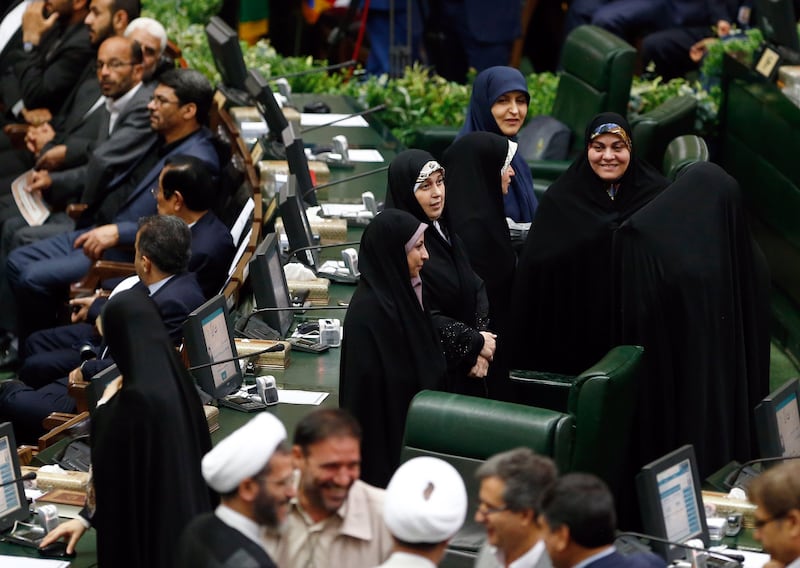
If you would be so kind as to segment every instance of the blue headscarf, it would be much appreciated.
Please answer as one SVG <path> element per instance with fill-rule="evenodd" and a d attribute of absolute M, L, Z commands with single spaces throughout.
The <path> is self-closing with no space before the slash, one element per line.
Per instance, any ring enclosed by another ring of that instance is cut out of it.
<path fill-rule="evenodd" d="M 474 82 L 466 120 L 457 138 L 471 132 L 484 131 L 502 135 L 491 112 L 491 107 L 500 96 L 511 91 L 524 92 L 529 102 L 530 98 L 525 78 L 519 70 L 505 66 L 493 66 L 478 74 Z M 504 207 L 505 215 L 518 222 L 532 222 L 537 205 L 537 200 L 533 191 L 533 180 L 530 169 L 521 152 L 517 152 L 511 162 L 515 175 L 512 179 L 508 193 L 504 197 Z M 511 138 L 516 141 L 516 136 Z"/>

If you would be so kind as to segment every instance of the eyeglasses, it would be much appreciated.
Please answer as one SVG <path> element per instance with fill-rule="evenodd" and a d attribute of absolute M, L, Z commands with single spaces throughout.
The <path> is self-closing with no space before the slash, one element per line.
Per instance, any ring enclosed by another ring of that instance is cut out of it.
<path fill-rule="evenodd" d="M 779 521 L 784 519 L 787 515 L 787 513 L 781 513 L 781 514 L 770 517 L 766 519 L 759 519 L 755 518 L 753 522 L 755 529 L 759 530 L 766 526 L 766 525 L 771 523 L 775 521 Z"/>
<path fill-rule="evenodd" d="M 151 57 L 155 56 L 158 54 L 158 50 L 155 48 L 142 45 L 141 47 L 144 54 Z"/>
<path fill-rule="evenodd" d="M 183 104 L 178 100 L 170 100 L 161 95 L 156 95 L 154 94 L 150 100 L 154 105 L 160 106 L 168 104 L 174 104 L 178 105 Z"/>
<path fill-rule="evenodd" d="M 134 63 L 130 62 L 125 62 L 117 60 L 112 60 L 109 62 L 105 62 L 97 59 L 96 64 L 97 70 L 101 70 L 106 67 L 113 71 L 117 71 L 123 67 L 135 65 Z"/>
<path fill-rule="evenodd" d="M 507 511 L 509 508 L 508 506 L 494 507 L 482 501 L 479 501 L 477 509 L 478 512 L 485 516 L 488 516 L 493 514 Z"/>

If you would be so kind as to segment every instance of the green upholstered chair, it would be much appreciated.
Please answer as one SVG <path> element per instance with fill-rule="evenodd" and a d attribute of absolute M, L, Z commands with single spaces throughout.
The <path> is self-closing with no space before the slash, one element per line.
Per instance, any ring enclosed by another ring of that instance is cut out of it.
<path fill-rule="evenodd" d="M 552 410 L 566 412 L 575 419 L 575 437 L 572 458 L 565 471 L 581 471 L 593 473 L 604 479 L 614 491 L 620 487 L 628 446 L 629 432 L 632 426 L 636 401 L 636 379 L 644 349 L 639 346 L 622 345 L 613 348 L 597 363 L 576 377 L 516 370 L 511 372 L 511 379 L 519 384 L 524 392 L 525 401 L 538 407 L 546 402 L 558 406 Z"/>
<path fill-rule="evenodd" d="M 685 167 L 693 163 L 700 162 L 705 162 L 709 160 L 709 151 L 704 139 L 696 135 L 691 134 L 675 137 L 668 145 L 664 154 L 662 171 L 670 180 L 674 180 Z"/>
<path fill-rule="evenodd" d="M 656 168 L 660 167 L 669 142 L 678 136 L 694 133 L 697 108 L 697 101 L 693 96 L 683 95 L 669 99 L 651 111 L 641 115 L 632 121 L 632 138 L 638 157 L 643 158 Z"/>
<path fill-rule="evenodd" d="M 438 457 L 452 464 L 461 474 L 467 488 L 468 500 L 468 515 L 464 526 L 452 540 L 446 565 L 473 566 L 474 556 L 485 539 L 485 530 L 473 520 L 477 505 L 479 486 L 474 474 L 478 466 L 494 454 L 521 446 L 528 447 L 540 454 L 552 457 L 561 471 L 566 469 L 573 455 L 572 446 L 574 431 L 574 418 L 562 412 L 438 391 L 422 391 L 412 400 L 407 418 L 401 461 L 422 455 Z"/>

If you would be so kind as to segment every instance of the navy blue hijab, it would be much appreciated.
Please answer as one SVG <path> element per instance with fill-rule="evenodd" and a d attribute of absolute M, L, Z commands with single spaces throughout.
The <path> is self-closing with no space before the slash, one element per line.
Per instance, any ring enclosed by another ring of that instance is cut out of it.
<path fill-rule="evenodd" d="M 482 131 L 503 135 L 498 126 L 491 112 L 491 107 L 500 96 L 511 91 L 522 91 L 530 102 L 530 98 L 525 78 L 519 70 L 505 66 L 495 66 L 486 69 L 477 75 L 473 85 L 471 98 L 468 108 L 465 123 L 456 138 L 459 138 L 471 132 Z M 537 200 L 533 191 L 533 180 L 530 168 L 521 153 L 517 152 L 511 162 L 515 175 L 512 179 L 509 191 L 504 197 L 504 214 L 517 222 L 532 222 L 537 206 Z"/>

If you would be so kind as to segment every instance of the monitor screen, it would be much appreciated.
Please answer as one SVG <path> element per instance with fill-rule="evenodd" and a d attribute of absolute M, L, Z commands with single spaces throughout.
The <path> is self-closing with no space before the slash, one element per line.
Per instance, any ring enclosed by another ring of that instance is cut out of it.
<path fill-rule="evenodd" d="M 702 500 L 701 487 L 693 446 L 686 445 L 644 466 L 636 478 L 637 490 L 645 533 L 677 543 L 684 543 L 691 539 L 700 539 L 708 546 L 708 532 Z M 652 541 L 653 550 L 670 562 L 684 557 L 685 550 L 677 546 L 672 546 Z"/>
<path fill-rule="evenodd" d="M 214 362 L 232 358 L 237 356 L 226 299 L 220 294 L 211 299 L 191 313 L 184 324 L 185 345 L 190 366 L 205 365 Z M 242 377 L 238 361 L 235 360 L 191 371 L 201 389 L 215 398 L 220 398 L 238 390 L 242 383 Z"/>
<path fill-rule="evenodd" d="M 250 279 L 254 294 L 257 308 L 278 307 L 286 308 L 291 306 L 289 291 L 280 258 L 278 240 L 276 233 L 271 233 L 266 235 L 255 251 L 249 265 Z M 286 337 L 293 322 L 293 315 L 291 310 L 282 311 L 266 312 L 253 317 L 259 317 L 268 325 L 279 333 L 282 338 Z"/>
<path fill-rule="evenodd" d="M 788 382 L 763 399 L 755 408 L 755 420 L 761 458 L 800 456 L 800 379 L 795 379 Z"/>
<path fill-rule="evenodd" d="M 312 247 L 318 244 L 314 238 L 304 205 L 298 193 L 297 179 L 293 175 L 288 177 L 287 198 L 279 205 L 279 211 L 288 240 L 291 251 L 307 247 Z M 316 271 L 318 267 L 318 253 L 316 249 L 300 251 L 295 255 L 298 261 Z"/>
<path fill-rule="evenodd" d="M 785 47 L 795 52 L 800 52 L 800 43 L 797 30 L 797 19 L 792 0 L 756 0 L 754 8 L 756 20 L 755 24 L 762 32 L 766 41 L 776 45 Z"/>
<path fill-rule="evenodd" d="M 0 483 L 7 483 L 0 487 L 0 531 L 4 531 L 12 527 L 16 521 L 25 521 L 30 515 L 22 481 L 14 484 L 12 481 L 21 477 L 21 473 L 17 453 L 17 448 L 11 423 L 5 422 L 0 425 Z"/>
<path fill-rule="evenodd" d="M 206 27 L 206 34 L 208 42 L 217 70 L 221 76 L 223 85 L 244 91 L 247 71 L 243 58 L 242 52 L 237 33 L 218 17 L 214 15 Z"/>
<path fill-rule="evenodd" d="M 283 144 L 290 173 L 296 176 L 301 199 L 311 205 L 317 205 L 316 195 L 313 189 L 313 185 L 302 138 L 297 136 L 281 110 L 268 83 L 257 70 L 250 70 L 245 82 L 248 93 L 255 101 L 260 113 L 266 122 L 272 137 L 277 139 Z"/>

